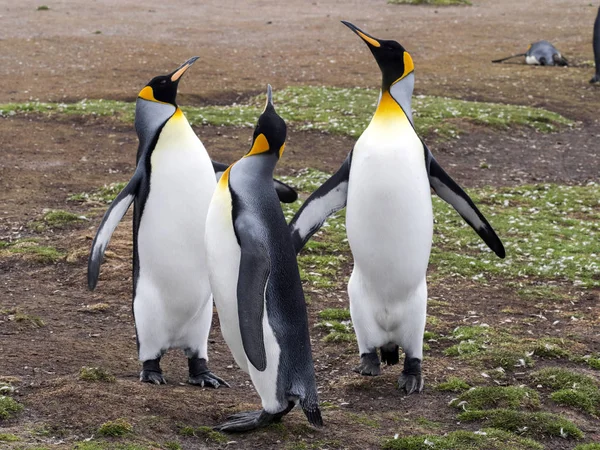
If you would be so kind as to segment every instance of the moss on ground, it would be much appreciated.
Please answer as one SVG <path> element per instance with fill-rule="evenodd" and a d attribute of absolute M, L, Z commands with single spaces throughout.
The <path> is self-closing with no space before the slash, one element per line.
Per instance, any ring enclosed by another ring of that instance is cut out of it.
<path fill-rule="evenodd" d="M 467 390 L 471 387 L 467 382 L 457 377 L 449 377 L 446 382 L 439 383 L 435 388 L 440 391 L 457 392 L 461 392 Z"/>
<path fill-rule="evenodd" d="M 445 6 L 464 6 L 469 6 L 473 4 L 468 0 L 386 0 L 390 4 L 401 4 L 422 5 Z"/>
<path fill-rule="evenodd" d="M 85 366 L 80 369 L 78 377 L 81 380 L 91 382 L 105 382 L 112 383 L 116 381 L 115 376 L 105 369 L 98 367 L 87 367 Z"/>
<path fill-rule="evenodd" d="M 9 433 L 0 433 L 0 442 L 15 442 L 20 441 L 20 438 L 17 436 L 13 434 Z"/>
<path fill-rule="evenodd" d="M 35 240 L 28 239 L 24 239 L 10 242 L 6 241 L 0 241 L 0 257 L 14 255 L 22 255 L 24 258 L 31 259 L 37 262 L 46 264 L 55 263 L 63 259 L 67 255 L 53 247 L 41 245 Z"/>
<path fill-rule="evenodd" d="M 506 409 L 493 409 L 484 411 L 478 410 L 466 411 L 458 415 L 458 419 L 465 422 L 482 421 L 487 425 L 491 427 L 530 436 L 545 437 L 551 436 L 558 437 L 579 439 L 583 438 L 583 432 L 572 422 L 558 415 L 544 412 L 529 412 L 517 411 Z"/>
<path fill-rule="evenodd" d="M 6 420 L 10 419 L 14 417 L 23 410 L 23 406 L 11 397 L 0 395 L 0 420 Z"/>
<path fill-rule="evenodd" d="M 512 450 L 541 450 L 545 447 L 531 439 L 522 437 L 506 431 L 490 428 L 475 432 L 462 430 L 449 433 L 444 436 L 428 435 L 392 438 L 384 440 L 381 447 L 386 450 L 504 450 L 509 448 Z"/>
<path fill-rule="evenodd" d="M 63 228 L 74 223 L 78 223 L 88 220 L 83 216 L 63 210 L 52 210 L 45 212 L 40 221 L 31 222 L 31 228 L 37 231 L 42 231 L 48 228 Z"/>
<path fill-rule="evenodd" d="M 179 429 L 179 434 L 183 436 L 190 437 L 197 437 L 209 442 L 220 443 L 225 443 L 229 440 L 227 436 L 223 433 L 216 431 L 211 428 L 206 426 L 194 427 L 182 425 Z"/>
<path fill-rule="evenodd" d="M 101 436 L 114 437 L 118 437 L 123 436 L 132 432 L 133 431 L 133 427 L 126 419 L 122 418 L 118 418 L 113 421 L 108 421 L 102 424 L 98 429 L 97 433 Z"/>
<path fill-rule="evenodd" d="M 531 409 L 536 409 L 540 407 L 540 401 L 538 393 L 532 389 L 526 387 L 508 386 L 486 386 L 484 387 L 475 387 L 463 393 L 456 399 L 451 402 L 451 406 L 468 410 L 497 409 L 497 408 L 518 409 L 524 408 Z"/>
<path fill-rule="evenodd" d="M 126 186 L 127 182 L 119 182 L 115 183 L 111 183 L 91 192 L 85 192 L 71 195 L 68 199 L 69 201 L 92 202 L 110 204 L 123 189 Z"/>

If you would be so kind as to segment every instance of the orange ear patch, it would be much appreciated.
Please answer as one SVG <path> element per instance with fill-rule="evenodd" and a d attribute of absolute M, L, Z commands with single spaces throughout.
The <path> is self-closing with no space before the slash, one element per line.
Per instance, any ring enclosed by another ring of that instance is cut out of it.
<path fill-rule="evenodd" d="M 154 96 L 152 87 L 148 86 L 147 86 L 142 89 L 138 95 L 138 97 L 146 100 L 153 101 L 157 101 Z"/>
<path fill-rule="evenodd" d="M 254 142 L 251 149 L 246 156 L 249 156 L 263 153 L 269 151 L 270 148 L 267 139 L 264 134 L 260 133 L 257 137 Z"/>

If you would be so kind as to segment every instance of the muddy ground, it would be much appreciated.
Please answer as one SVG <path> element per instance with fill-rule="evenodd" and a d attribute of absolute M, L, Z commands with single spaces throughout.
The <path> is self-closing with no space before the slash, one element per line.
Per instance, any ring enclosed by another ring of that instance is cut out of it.
<path fill-rule="evenodd" d="M 87 97 L 132 100 L 149 78 L 168 71 L 193 54 L 202 57 L 181 84 L 180 104 L 223 104 L 262 90 L 268 81 L 276 88 L 290 85 L 377 86 L 379 73 L 365 46 L 338 21 L 347 19 L 377 36 L 397 39 L 412 53 L 417 69 L 417 93 L 546 107 L 579 122 L 573 129 L 546 135 L 522 129 L 499 132 L 475 126 L 458 140 L 430 143 L 438 159 L 463 186 L 510 185 L 546 181 L 577 185 L 599 180 L 600 89 L 589 86 L 592 24 L 596 9 L 583 0 L 476 1 L 469 8 L 442 8 L 387 5 L 384 1 L 260 1 L 178 2 L 177 6 L 156 1 L 50 1 L 48 11 L 37 11 L 35 1 L 1 4 L 0 103 L 28 101 L 76 101 Z M 130 295 L 130 219 L 119 226 L 95 293 L 86 289 L 86 256 L 105 206 L 66 201 L 71 194 L 93 190 L 107 183 L 127 180 L 133 172 L 137 141 L 132 126 L 104 118 L 51 118 L 33 115 L 0 118 L 0 238 L 5 241 L 34 236 L 68 255 L 56 264 L 41 263 L 20 255 L 0 257 L 0 362 L 0 377 L 13 379 L 26 410 L 15 420 L 0 422 L 0 427 L 51 448 L 71 448 L 74 442 L 91 436 L 102 422 L 125 416 L 134 426 L 136 436 L 161 444 L 177 440 L 185 450 L 227 445 L 179 435 L 180 424 L 213 426 L 234 410 L 258 408 L 259 400 L 246 375 L 236 368 L 214 318 L 209 351 L 213 371 L 229 381 L 233 388 L 214 390 L 186 386 L 186 363 L 180 352 L 170 352 L 162 364 L 169 384 L 159 387 L 139 383 Z M 350 370 L 358 359 L 353 344 L 324 344 L 321 331 L 313 330 L 313 349 L 321 400 L 339 407 L 324 410 L 325 429 L 308 429 L 300 412 L 294 411 L 284 421 L 285 426 L 231 438 L 233 448 L 283 448 L 291 442 L 305 442 L 318 448 L 377 448 L 382 437 L 432 432 L 421 418 L 441 423 L 435 435 L 454 430 L 455 412 L 446 406 L 452 395 L 426 389 L 423 394 L 405 397 L 394 388 L 400 367 L 387 368 L 381 378 L 363 379 Z M 569 299 L 546 309 L 520 298 L 499 279 L 485 287 L 454 279 L 451 286 L 432 283 L 429 297 L 449 302 L 450 308 L 431 308 L 431 314 L 442 318 L 446 332 L 481 315 L 492 326 L 500 326 L 502 307 L 516 310 L 514 321 L 544 336 L 574 335 L 589 352 L 600 352 L 597 321 L 578 321 L 557 328 L 550 325 L 554 318 L 585 312 L 586 317 L 599 317 L 599 292 L 565 287 Z M 307 166 L 333 172 L 353 145 L 353 139 L 320 133 L 291 131 L 279 174 L 291 174 Z M 565 69 L 489 64 L 490 59 L 525 50 L 528 43 L 543 38 L 553 41 L 576 66 Z M 213 158 L 229 163 L 246 151 L 250 129 L 206 127 L 195 128 Z M 443 355 L 443 346 L 432 346 L 423 366 L 428 387 L 465 370 Z M 31 225 L 48 208 L 74 211 L 90 219 L 80 224 L 37 231 Z M 347 294 L 343 288 L 315 291 L 307 286 L 311 324 L 321 308 L 346 306 Z M 99 366 L 115 373 L 116 384 L 89 384 L 76 378 L 81 366 Z M 584 428 L 587 441 L 600 440 L 599 423 L 591 417 L 551 405 L 547 408 L 568 415 Z M 10 320 L 7 312 L 18 309 L 43 320 L 44 326 Z M 550 449 L 574 448 L 572 442 L 551 438 L 541 441 Z M 377 414 L 378 427 L 367 426 L 363 419 Z M 106 308 L 93 314 L 88 305 L 106 303 Z"/>

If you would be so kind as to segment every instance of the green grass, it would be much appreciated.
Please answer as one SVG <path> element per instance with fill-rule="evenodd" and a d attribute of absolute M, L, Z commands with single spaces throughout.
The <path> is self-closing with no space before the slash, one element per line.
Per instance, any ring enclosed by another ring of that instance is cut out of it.
<path fill-rule="evenodd" d="M 447 392 L 461 392 L 469 389 L 470 385 L 465 381 L 457 377 L 449 377 L 446 382 L 439 383 L 436 387 L 437 390 Z"/>
<path fill-rule="evenodd" d="M 515 411 L 507 409 L 493 409 L 484 411 L 478 410 L 466 411 L 458 415 L 458 420 L 466 422 L 483 421 L 488 426 L 512 432 L 520 433 L 530 436 L 546 437 L 550 436 L 579 439 L 583 437 L 583 432 L 572 422 L 558 415 L 542 412 L 529 412 Z"/>
<path fill-rule="evenodd" d="M 159 448 L 155 445 L 150 445 L 131 443 L 117 443 L 113 441 L 108 442 L 104 441 L 100 441 L 92 440 L 94 441 L 81 442 L 75 443 L 73 449 L 76 450 L 156 450 Z M 168 449 L 169 448 L 165 444 L 165 448 Z"/>
<path fill-rule="evenodd" d="M 6 420 L 14 417 L 23 410 L 23 406 L 11 397 L 0 395 L 0 420 Z"/>
<path fill-rule="evenodd" d="M 600 358 L 591 357 L 586 360 L 589 367 L 596 370 L 600 370 Z"/>
<path fill-rule="evenodd" d="M 98 435 L 102 436 L 113 437 L 118 437 L 123 436 L 132 432 L 134 427 L 127 421 L 123 418 L 119 418 L 113 421 L 108 421 L 104 423 L 99 427 L 97 431 Z"/>
<path fill-rule="evenodd" d="M 444 436 L 428 435 L 390 438 L 383 441 L 382 448 L 386 450 L 503 450 L 507 449 L 516 450 L 541 450 L 545 447 L 531 439 L 526 438 L 498 429 L 488 428 L 475 432 L 461 430 L 452 432 Z"/>
<path fill-rule="evenodd" d="M 47 228 L 64 228 L 72 224 L 87 221 L 86 217 L 77 214 L 62 210 L 51 210 L 44 213 L 41 220 L 32 222 L 29 227 L 37 231 L 43 231 Z"/>
<path fill-rule="evenodd" d="M 595 379 L 587 375 L 560 368 L 546 368 L 532 374 L 531 376 L 533 380 L 544 388 L 552 390 L 550 397 L 554 402 L 580 410 L 596 416 L 600 415 L 600 389 Z"/>
<path fill-rule="evenodd" d="M 303 130 L 317 130 L 358 137 L 367 126 L 375 109 L 379 91 L 375 89 L 353 88 L 339 88 L 316 86 L 296 86 L 274 91 L 274 101 L 278 112 L 290 126 Z M 571 126 L 572 122 L 557 114 L 539 108 L 476 102 L 426 96 L 414 96 L 413 103 L 416 129 L 421 134 L 434 133 L 444 137 L 455 137 L 463 128 L 460 122 L 464 121 L 499 129 L 504 129 L 514 126 L 525 126 L 541 132 L 555 131 L 562 126 Z M 90 115 L 112 117 L 132 123 L 134 115 L 134 103 L 105 100 L 86 100 L 73 104 L 36 102 L 0 104 L 0 115 L 31 113 L 70 115 Z M 264 94 L 251 99 L 245 104 L 222 106 L 188 107 L 183 108 L 190 122 L 197 125 L 202 124 L 253 127 L 264 102 Z"/>
<path fill-rule="evenodd" d="M 46 5 L 41 5 L 36 8 L 37 11 L 48 11 L 50 8 Z"/>
<path fill-rule="evenodd" d="M 85 366 L 80 369 L 78 377 L 81 380 L 91 382 L 101 382 L 114 383 L 116 380 L 115 376 L 105 369 L 98 367 L 85 367 Z"/>
<path fill-rule="evenodd" d="M 0 241 L 0 257 L 14 255 L 22 255 L 28 259 L 32 259 L 37 262 L 45 264 L 55 263 L 63 259 L 67 255 L 53 247 L 49 246 L 40 245 L 37 241 L 28 239 L 19 240 L 10 242 L 6 241 Z"/>
<path fill-rule="evenodd" d="M 451 406 L 468 410 L 495 409 L 499 408 L 516 409 L 528 408 L 529 409 L 536 409 L 540 407 L 540 402 L 538 392 L 526 387 L 506 386 L 486 386 L 484 387 L 476 387 L 465 392 L 451 402 Z"/>
<path fill-rule="evenodd" d="M 582 444 L 575 447 L 574 450 L 600 450 L 600 443 L 592 443 L 588 444 Z"/>
<path fill-rule="evenodd" d="M 317 314 L 318 318 L 322 320 L 329 320 L 344 321 L 351 320 L 351 316 L 350 312 L 348 308 L 328 308 L 321 311 Z"/>
<path fill-rule="evenodd" d="M 85 192 L 71 195 L 68 199 L 69 201 L 92 202 L 96 202 L 110 204 L 123 189 L 126 186 L 127 182 L 119 182 L 117 183 L 111 183 L 91 192 Z"/>
<path fill-rule="evenodd" d="M 197 437 L 209 442 L 218 443 L 223 444 L 229 441 L 228 436 L 220 432 L 216 431 L 209 427 L 205 426 L 196 427 L 186 426 L 180 426 L 179 430 L 179 434 L 183 436 L 190 437 Z"/>
<path fill-rule="evenodd" d="M 318 318 L 321 320 L 315 324 L 315 327 L 326 331 L 327 335 L 323 339 L 324 342 L 355 342 L 356 339 L 351 321 L 350 311 L 346 308 L 329 308 L 323 310 L 318 313 Z"/>
<path fill-rule="evenodd" d="M 15 442 L 20 441 L 20 438 L 17 436 L 13 434 L 7 433 L 0 433 L 0 442 Z"/>

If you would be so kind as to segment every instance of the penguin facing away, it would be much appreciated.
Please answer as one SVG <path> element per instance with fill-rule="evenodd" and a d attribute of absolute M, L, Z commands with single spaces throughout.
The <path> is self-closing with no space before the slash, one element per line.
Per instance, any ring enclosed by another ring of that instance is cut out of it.
<path fill-rule="evenodd" d="M 525 56 L 525 60 L 526 64 L 533 65 L 552 66 L 556 65 L 561 66 L 568 66 L 568 62 L 566 58 L 562 56 L 560 52 L 549 42 L 545 40 L 540 40 L 529 45 L 528 50 L 524 53 L 514 55 L 491 61 L 494 63 L 498 63 L 517 57 Z"/>
<path fill-rule="evenodd" d="M 382 72 L 381 96 L 373 118 L 338 171 L 307 199 L 290 223 L 294 247 L 298 253 L 310 237 L 318 230 L 329 215 L 345 207 L 347 236 L 354 260 L 354 266 L 348 287 L 351 314 L 360 352 L 360 363 L 354 370 L 363 375 L 380 375 L 380 360 L 376 349 L 381 350 L 381 360 L 389 365 L 399 363 L 399 345 L 405 352 L 404 369 L 397 383 L 408 394 L 422 390 L 423 380 L 421 373 L 422 347 L 426 315 L 427 288 L 426 277 L 433 232 L 433 218 L 430 187 L 456 210 L 501 259 L 506 255 L 503 245 L 490 225 L 468 196 L 440 166 L 414 129 L 411 105 L 414 82 L 414 65 L 411 55 L 396 41 L 376 39 L 350 23 L 342 21 L 367 44 Z"/>
<path fill-rule="evenodd" d="M 299 402 L 310 423 L 317 426 L 323 425 L 319 408 L 304 296 L 290 233 L 271 181 L 275 165 L 283 153 L 286 134 L 286 124 L 275 111 L 269 85 L 266 105 L 254 131 L 252 147 L 246 155 L 227 169 L 220 179 L 211 202 L 206 223 L 206 246 L 210 280 L 219 317 L 222 333 L 239 367 L 249 374 L 262 402 L 263 410 L 238 413 L 230 417 L 228 421 L 216 427 L 219 431 L 240 432 L 255 429 L 280 420 Z"/>
<path fill-rule="evenodd" d="M 593 38 L 593 47 L 595 63 L 595 74 L 589 82 L 592 83 L 600 82 L 600 6 L 597 14 L 594 25 Z"/>
<path fill-rule="evenodd" d="M 161 356 L 170 348 L 182 348 L 188 358 L 189 384 L 216 387 L 228 384 L 208 370 L 207 343 L 212 317 L 212 300 L 208 276 L 204 246 L 204 226 L 210 200 L 216 185 L 214 170 L 207 152 L 176 103 L 177 86 L 182 76 L 198 58 L 193 57 L 169 75 L 154 77 L 139 93 L 136 104 L 135 125 L 139 140 L 136 169 L 133 177 L 113 202 L 104 217 L 93 242 L 88 263 L 88 287 L 93 290 L 96 285 L 104 252 L 112 234 L 133 201 L 134 205 L 133 232 L 133 307 L 139 358 L 143 363 L 139 381 L 161 384 L 166 383 L 159 364 Z"/>

